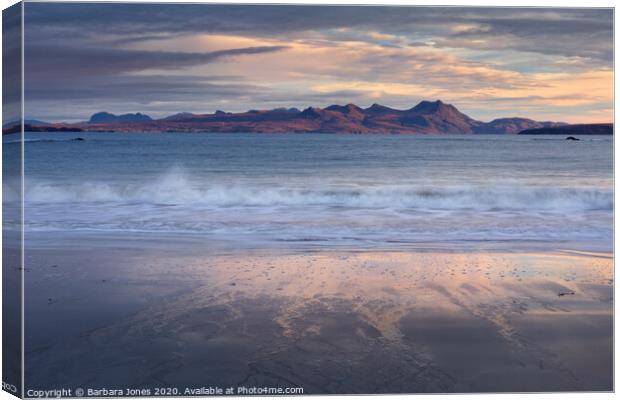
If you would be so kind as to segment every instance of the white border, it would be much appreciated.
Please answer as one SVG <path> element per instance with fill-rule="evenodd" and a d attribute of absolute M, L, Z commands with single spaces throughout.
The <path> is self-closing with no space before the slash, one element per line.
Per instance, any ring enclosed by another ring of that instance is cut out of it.
<path fill-rule="evenodd" d="M 586 1 L 570 0 L 529 0 L 525 1 L 503 0 L 452 0 L 448 1 L 426 0 L 389 0 L 385 1 L 377 0 L 294 0 L 278 1 L 250 0 L 234 1 L 226 0 L 212 1 L 186 0 L 182 1 L 166 0 L 131 0 L 127 1 L 105 1 L 110 3 L 119 2 L 146 3 L 219 3 L 234 4 L 238 3 L 249 4 L 306 4 L 329 5 L 396 5 L 419 6 L 462 6 L 507 7 L 511 6 L 528 7 L 561 7 L 590 8 L 597 7 L 614 8 L 614 0 L 590 0 Z M 515 400 L 524 398 L 540 398 L 557 400 L 590 399 L 599 399 L 616 397 L 613 393 L 572 393 L 532 394 L 463 394 L 451 395 L 466 399 L 476 399 L 482 396 L 486 399 L 500 399 Z M 439 395 L 379 395 L 371 397 L 383 399 L 407 398 L 426 399 L 435 398 Z M 618 152 L 614 151 L 614 177 L 618 176 L 619 158 Z M 0 0 L 1 9 L 7 8 L 17 2 L 13 0 Z M 24 81 L 22 78 L 22 127 L 25 109 L 24 88 Z M 16 398 L 5 392 L 0 390 L 0 400 L 7 400 Z M 355 396 L 330 395 L 329 399 L 347 399 Z M 59 0 L 63 2 L 102 2 L 93 0 Z M 614 248 L 618 248 L 620 240 L 614 229 Z M 620 376 L 618 369 L 614 368 L 614 381 L 617 383 Z M 614 316 L 614 344 L 617 343 L 618 333 L 615 329 L 615 314 Z M 22 267 L 22 305 L 24 293 L 24 271 Z M 614 190 L 614 204 L 617 204 L 620 195 Z M 614 43 L 618 43 L 618 31 L 614 29 Z M 23 9 L 22 11 L 22 63 L 23 59 Z M 615 67 L 618 55 L 614 44 L 614 65 Z M 616 288 L 614 284 L 614 311 L 617 300 Z M 614 150 L 617 149 L 618 139 L 614 134 Z M 614 72 L 614 99 L 617 94 Z M 303 396 L 304 399 L 314 399 L 320 396 Z M 24 152 L 22 143 L 22 170 L 23 172 Z M 614 26 L 616 26 L 617 16 L 614 10 Z M 22 222 L 24 217 L 23 198 L 22 199 Z M 22 329 L 24 321 L 23 314 L 25 310 L 22 306 Z M 618 111 L 614 106 L 614 122 Z M 27 0 L 31 2 L 42 2 L 47 0 Z M 615 367 L 616 349 L 614 345 L 614 367 Z M 22 225 L 22 244 L 24 239 L 23 224 Z M 227 397 L 231 399 L 244 399 L 240 397 Z M 22 356 L 22 378 L 24 369 Z M 24 184 L 24 180 L 22 175 L 22 189 Z M 24 255 L 22 246 L 22 263 Z M 22 338 L 22 355 L 24 343 Z M 0 45 L 2 34 L 0 29 Z M 0 177 L 2 167 L 0 162 Z M 614 227 L 615 227 L 615 215 L 614 211 Z M 274 398 L 266 396 L 261 398 Z"/>

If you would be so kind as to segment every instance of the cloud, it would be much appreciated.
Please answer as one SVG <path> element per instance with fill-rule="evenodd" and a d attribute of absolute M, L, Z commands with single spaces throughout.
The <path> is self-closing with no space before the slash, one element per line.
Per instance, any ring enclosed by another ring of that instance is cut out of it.
<path fill-rule="evenodd" d="M 385 40 L 394 40 L 398 39 L 398 37 L 394 35 L 379 32 L 373 31 L 372 31 L 368 33 L 368 36 L 373 39 L 382 41 Z"/>
<path fill-rule="evenodd" d="M 26 89 L 28 113 L 31 117 L 83 118 L 103 108 L 113 112 L 138 111 L 161 115 L 184 111 L 205 112 L 220 108 L 232 111 L 283 106 L 323 105 L 333 102 L 368 104 L 376 101 L 404 109 L 427 96 L 450 101 L 478 118 L 501 116 L 506 112 L 537 118 L 561 114 L 564 109 L 569 117 L 578 118 L 580 113 L 599 117 L 612 107 L 613 13 L 611 9 L 432 7 L 316 6 L 68 3 L 26 3 Z"/>
<path fill-rule="evenodd" d="M 29 3 L 27 7 L 27 20 L 32 35 L 46 35 L 52 32 L 59 37 L 73 38 L 77 34 L 92 39 L 103 35 L 122 36 L 124 40 L 149 40 L 158 35 L 184 35 L 223 33 L 256 36 L 287 37 L 295 39 L 310 31 L 331 32 L 332 40 L 360 31 L 373 32 L 368 37 L 374 41 L 373 34 L 381 36 L 383 40 L 396 37 L 437 37 L 445 40 L 443 45 L 470 47 L 475 39 L 490 42 L 507 37 L 515 39 L 501 45 L 508 50 L 512 45 L 536 52 L 547 52 L 552 49 L 560 54 L 571 55 L 575 53 L 574 38 L 579 39 L 585 53 L 610 61 L 609 57 L 612 52 L 613 14 L 611 9 L 514 8 L 440 7 L 315 6 L 156 4 L 97 4 Z M 561 41 L 567 37 L 574 40 Z"/>
<path fill-rule="evenodd" d="M 195 105 L 208 103 L 216 98 L 236 98 L 253 95 L 265 90 L 258 85 L 246 82 L 242 76 L 228 76 L 221 74 L 198 75 L 182 74 L 188 68 L 216 63 L 225 63 L 244 57 L 285 51 L 287 46 L 262 46 L 226 49 L 208 52 L 175 52 L 65 46 L 54 46 L 46 47 L 28 44 L 25 51 L 26 65 L 25 95 L 28 100 L 26 113 L 42 119 L 59 120 L 69 120 L 82 119 L 94 112 L 103 109 L 125 112 L 128 108 L 146 112 L 156 112 L 166 105 L 168 114 L 176 112 L 174 107 L 185 106 L 197 111 Z M 67 113 L 68 108 L 73 114 Z"/>
<path fill-rule="evenodd" d="M 28 61 L 26 65 L 27 72 L 34 77 L 46 76 L 58 74 L 62 76 L 73 77 L 77 74 L 91 75 L 112 74 L 131 72 L 149 69 L 175 69 L 209 63 L 232 57 L 267 53 L 285 50 L 287 46 L 265 46 L 230 49 L 200 53 L 132 50 L 105 48 L 59 46 L 50 48 L 34 45 L 25 45 L 25 56 Z"/>
<path fill-rule="evenodd" d="M 21 59 L 21 18 L 20 5 L 18 4 L 3 11 L 2 15 L 3 19 L 2 29 L 3 33 L 3 69 L 2 74 L 3 88 L 2 92 L 3 112 L 3 121 L 14 121 L 20 119 L 21 115 L 21 82 L 22 84 L 21 73 L 22 66 Z"/>

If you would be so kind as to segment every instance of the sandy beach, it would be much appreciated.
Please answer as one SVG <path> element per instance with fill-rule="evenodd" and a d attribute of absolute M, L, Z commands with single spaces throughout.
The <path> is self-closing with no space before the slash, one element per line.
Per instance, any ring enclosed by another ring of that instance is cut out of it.
<path fill-rule="evenodd" d="M 563 251 L 528 253 L 521 252 L 377 251 L 350 251 L 196 250 L 182 253 L 169 244 L 166 250 L 154 243 L 138 251 L 119 241 L 103 258 L 93 256 L 89 248 L 71 250 L 71 259 L 63 248 L 32 251 L 27 310 L 27 332 L 31 344 L 27 359 L 27 387 L 149 388 L 154 387 L 197 388 L 197 384 L 227 386 L 303 387 L 305 393 L 380 393 L 583 390 L 612 390 L 612 325 L 613 261 L 610 254 Z M 85 310 L 104 310 L 108 313 L 95 317 Z M 69 317 L 65 324 L 51 323 Z"/>

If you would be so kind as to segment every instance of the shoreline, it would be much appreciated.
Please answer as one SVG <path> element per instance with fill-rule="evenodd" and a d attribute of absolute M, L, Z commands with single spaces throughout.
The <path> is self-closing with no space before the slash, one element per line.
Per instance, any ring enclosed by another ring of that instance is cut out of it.
<path fill-rule="evenodd" d="M 344 252 L 355 253 L 378 252 L 408 252 L 429 253 L 433 252 L 454 253 L 473 253 L 481 251 L 495 253 L 517 253 L 538 252 L 551 254 L 572 253 L 587 255 L 599 254 L 604 257 L 614 258 L 613 243 L 604 243 L 600 240 L 583 241 L 574 239 L 570 240 L 511 239 L 455 239 L 438 241 L 434 238 L 418 240 L 373 240 L 362 238 L 355 240 L 343 240 L 337 243 L 328 238 L 315 240 L 262 238 L 257 235 L 238 235 L 206 234 L 202 232 L 130 231 L 102 230 L 48 230 L 30 231 L 26 228 L 26 241 L 39 248 L 60 249 L 73 249 L 77 240 L 89 246 L 102 248 L 118 246 L 136 247 L 130 243 L 135 240 L 147 249 L 155 248 L 164 245 L 184 250 L 190 253 L 198 246 L 198 254 L 206 248 L 224 251 L 229 250 L 262 251 L 285 255 L 300 252 Z"/>

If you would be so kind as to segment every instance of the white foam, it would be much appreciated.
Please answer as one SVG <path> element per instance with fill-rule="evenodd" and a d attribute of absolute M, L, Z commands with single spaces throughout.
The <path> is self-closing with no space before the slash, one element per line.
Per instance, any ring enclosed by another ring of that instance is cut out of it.
<path fill-rule="evenodd" d="M 613 191 L 590 188 L 574 188 L 519 186 L 513 185 L 499 186 L 495 185 L 471 187 L 467 186 L 438 188 L 417 186 L 393 185 L 351 188 L 345 187 L 298 187 L 281 185 L 275 187 L 264 184 L 213 184 L 191 179 L 183 170 L 176 168 L 156 179 L 138 183 L 114 183 L 104 182 L 56 183 L 27 180 L 25 199 L 27 203 L 89 203 L 100 202 L 123 203 L 168 204 L 208 207 L 231 207 L 316 206 L 362 208 L 415 209 L 460 210 L 466 209 L 495 211 L 508 210 L 572 211 L 587 210 L 613 210 Z"/>

